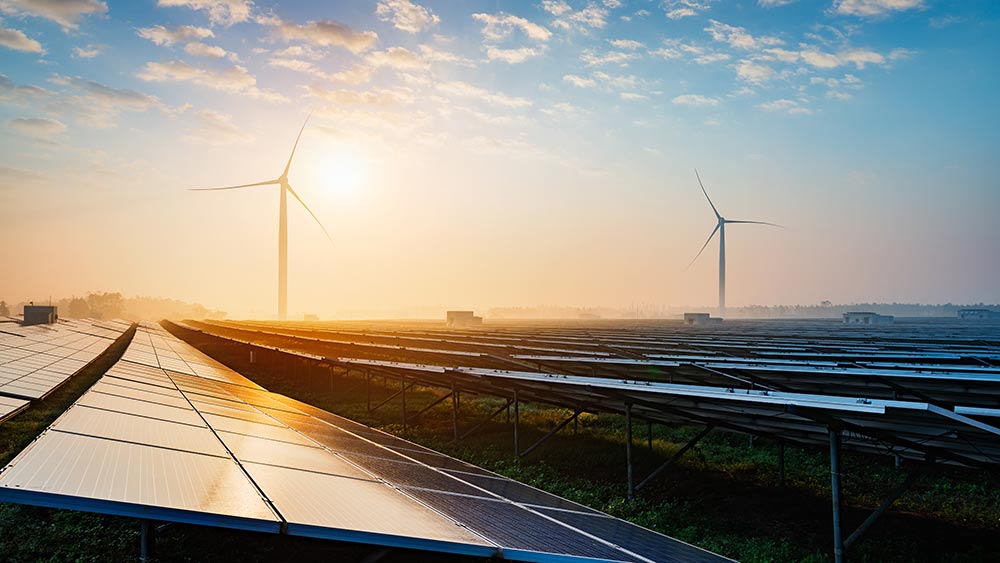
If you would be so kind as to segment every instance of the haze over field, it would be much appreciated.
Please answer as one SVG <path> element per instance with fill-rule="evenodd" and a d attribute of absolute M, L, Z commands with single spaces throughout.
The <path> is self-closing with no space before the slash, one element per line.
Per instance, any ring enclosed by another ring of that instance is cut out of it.
<path fill-rule="evenodd" d="M 1000 163 L 1000 107 L 1000 6 L 987 0 L 770 0 L 731 2 L 704 0 L 471 1 L 389 0 L 328 3 L 227 0 L 159 0 L 155 2 L 0 0 L 0 265 L 0 297 L 10 303 L 103 291 L 170 297 L 226 311 L 232 318 L 275 314 L 278 193 L 274 186 L 227 192 L 187 191 L 272 178 L 281 171 L 304 116 L 314 111 L 288 176 L 335 241 L 332 245 L 300 205 L 289 205 L 289 313 L 390 316 L 447 307 L 577 306 L 584 307 L 672 306 L 716 303 L 717 242 L 686 270 L 716 222 L 693 173 L 696 166 L 721 214 L 782 224 L 784 230 L 739 224 L 727 232 L 728 306 L 833 302 L 1000 302 Z"/>

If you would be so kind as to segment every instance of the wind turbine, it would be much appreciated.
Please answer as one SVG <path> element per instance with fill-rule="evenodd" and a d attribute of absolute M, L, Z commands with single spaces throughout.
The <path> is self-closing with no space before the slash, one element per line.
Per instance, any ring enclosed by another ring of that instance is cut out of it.
<path fill-rule="evenodd" d="M 721 215 L 708 195 L 697 171 L 695 169 L 696 176 L 703 192 L 717 218 L 717 225 L 708 238 L 703 246 L 695 257 L 688 266 L 689 267 L 698 259 L 717 232 L 719 232 L 719 315 L 724 317 L 725 311 L 726 273 L 725 242 L 725 228 L 727 224 L 755 224 L 781 227 L 781 225 L 766 222 L 743 220 L 730 220 L 725 218 Z"/>
<path fill-rule="evenodd" d="M 291 194 L 300 203 L 319 225 L 329 240 L 333 242 L 332 238 L 317 217 L 296 192 L 292 188 L 288 180 L 288 173 L 300 138 L 309 120 L 308 116 L 299 131 L 286 165 L 280 176 L 276 179 L 240 185 L 212 188 L 193 189 L 190 191 L 214 191 L 238 189 L 261 186 L 280 185 L 279 227 L 278 236 L 278 318 L 284 321 L 287 317 L 287 194 Z"/>

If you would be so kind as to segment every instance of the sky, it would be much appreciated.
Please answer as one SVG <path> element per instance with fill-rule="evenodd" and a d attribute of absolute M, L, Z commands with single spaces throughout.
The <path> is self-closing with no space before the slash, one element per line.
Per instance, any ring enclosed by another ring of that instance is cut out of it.
<path fill-rule="evenodd" d="M 280 174 L 302 122 L 312 112 L 288 176 L 292 186 L 330 233 L 332 242 L 297 201 L 289 204 L 289 314 L 331 317 L 425 316 L 446 308 L 552 305 L 601 307 L 711 305 L 717 300 L 718 240 L 688 267 L 715 226 L 715 217 L 697 183 L 696 168 L 721 215 L 783 226 L 731 225 L 727 228 L 728 306 L 875 302 L 1000 303 L 1000 93 L 1000 4 L 989 0 L 522 0 L 390 0 L 337 2 L 218 0 L 0 0 L 0 298 L 13 302 L 106 291 L 184 299 L 244 317 L 269 317 L 276 313 L 278 190 L 274 185 L 213 193 L 189 190 L 269 180 Z"/>

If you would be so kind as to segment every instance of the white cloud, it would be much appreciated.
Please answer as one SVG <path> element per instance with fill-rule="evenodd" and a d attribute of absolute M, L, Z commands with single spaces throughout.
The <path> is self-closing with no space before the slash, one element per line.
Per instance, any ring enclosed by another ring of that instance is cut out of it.
<path fill-rule="evenodd" d="M 507 94 L 490 92 L 482 88 L 460 81 L 453 81 L 451 82 L 443 82 L 436 85 L 437 90 L 445 94 L 461 97 L 472 97 L 486 102 L 495 105 L 512 108 L 528 107 L 532 105 L 531 101 L 525 98 L 506 95 Z"/>
<path fill-rule="evenodd" d="M 54 94 L 50 91 L 40 87 L 32 85 L 23 85 L 17 84 L 10 80 L 6 75 L 0 74 L 0 100 L 7 101 L 19 105 L 27 105 L 31 103 L 50 99 Z"/>
<path fill-rule="evenodd" d="M 138 35 L 153 42 L 154 44 L 162 46 L 169 46 L 181 42 L 196 41 L 215 36 L 211 29 L 194 26 L 185 25 L 168 28 L 161 25 L 157 25 L 149 28 L 141 28 L 136 31 Z"/>
<path fill-rule="evenodd" d="M 925 4 L 925 0 L 836 0 L 833 7 L 834 12 L 844 15 L 852 15 L 862 17 L 876 17 L 885 15 L 892 12 L 902 11 L 913 9 L 923 8 Z"/>
<path fill-rule="evenodd" d="M 210 21 L 214 24 L 229 25 L 246 21 L 250 19 L 252 4 L 251 0 L 158 0 L 158 5 L 165 7 L 184 7 L 195 10 L 204 11 L 208 13 Z"/>
<path fill-rule="evenodd" d="M 589 29 L 597 29 L 604 28 L 607 24 L 607 17 L 609 13 L 607 9 L 592 2 L 586 7 L 578 11 L 564 12 L 561 18 L 553 21 L 553 26 L 562 29 L 567 30 L 576 29 L 586 33 Z"/>
<path fill-rule="evenodd" d="M 77 46 L 73 48 L 72 53 L 75 58 L 88 59 L 94 58 L 104 51 L 104 46 L 100 45 L 88 45 L 84 47 Z"/>
<path fill-rule="evenodd" d="M 273 91 L 257 88 L 256 79 L 244 67 L 237 65 L 211 70 L 193 66 L 183 61 L 175 60 L 162 63 L 158 62 L 152 62 L 146 63 L 137 76 L 143 80 L 151 82 L 189 82 L 216 90 L 247 95 L 251 97 L 273 102 L 287 102 L 287 98 Z"/>
<path fill-rule="evenodd" d="M 275 16 L 259 17 L 258 23 L 269 26 L 275 36 L 287 42 L 298 41 L 317 46 L 326 47 L 340 47 L 348 50 L 355 54 L 361 53 L 373 47 L 378 37 L 377 33 L 370 31 L 360 32 L 352 29 L 346 25 L 333 20 L 324 20 L 312 21 L 305 24 L 297 24 L 283 20 Z"/>
<path fill-rule="evenodd" d="M 637 53 L 631 52 L 611 51 L 601 54 L 594 51 L 587 51 L 581 56 L 581 60 L 585 62 L 588 66 L 597 66 L 605 64 L 618 64 L 623 66 L 627 66 L 628 62 L 639 57 Z"/>
<path fill-rule="evenodd" d="M 695 57 L 694 61 L 699 64 L 705 65 L 728 60 L 731 58 L 729 54 L 723 53 L 709 53 Z"/>
<path fill-rule="evenodd" d="M 807 108 L 803 107 L 796 101 L 787 99 L 780 99 L 762 103 L 757 105 L 757 107 L 765 111 L 772 112 L 783 112 L 795 115 L 796 114 L 810 114 L 813 112 Z"/>
<path fill-rule="evenodd" d="M 620 99 L 628 101 L 635 101 L 648 99 L 647 95 L 631 92 L 620 92 Z"/>
<path fill-rule="evenodd" d="M 40 17 L 56 22 L 64 28 L 73 29 L 78 28 L 78 21 L 88 15 L 98 15 L 106 13 L 108 9 L 107 4 L 100 0 L 0 0 L 0 11 L 17 14 L 23 14 Z"/>
<path fill-rule="evenodd" d="M 96 127 L 108 127 L 113 125 L 115 117 L 123 112 L 143 112 L 155 109 L 165 112 L 179 111 L 168 107 L 154 96 L 127 89 L 118 89 L 90 80 L 76 76 L 68 76 L 55 74 L 49 79 L 51 83 L 71 89 L 71 93 L 64 93 L 59 98 L 48 101 L 44 107 L 49 112 L 71 117 L 80 122 Z"/>
<path fill-rule="evenodd" d="M 503 13 L 497 14 L 475 13 L 472 17 L 483 24 L 482 34 L 487 40 L 500 41 L 509 37 L 515 30 L 519 30 L 531 39 L 543 42 L 548 41 L 552 34 L 547 28 L 521 17 Z"/>
<path fill-rule="evenodd" d="M 641 42 L 635 40 L 625 39 L 618 39 L 614 40 L 609 40 L 609 43 L 614 47 L 619 49 L 628 50 L 636 50 L 645 48 L 645 45 Z"/>
<path fill-rule="evenodd" d="M 342 106 L 357 106 L 377 108 L 381 108 L 411 103 L 413 98 L 408 92 L 399 90 L 377 89 L 362 91 L 338 89 L 334 90 L 324 88 L 317 86 L 310 86 L 308 89 L 311 96 Z"/>
<path fill-rule="evenodd" d="M 663 2 L 663 6 L 666 10 L 665 14 L 668 19 L 678 20 L 687 17 L 691 17 L 696 16 L 700 13 L 709 9 L 713 0 L 667 0 Z"/>
<path fill-rule="evenodd" d="M 505 49 L 494 46 L 487 46 L 487 59 L 494 60 L 511 64 L 515 64 L 523 62 L 528 59 L 535 57 L 541 54 L 542 50 L 531 47 L 525 47 L 513 49 Z"/>
<path fill-rule="evenodd" d="M 231 116 L 210 110 L 202 110 L 195 113 L 196 127 L 187 129 L 185 137 L 190 140 L 213 145 L 222 145 L 247 142 L 253 140 L 251 136 L 245 133 L 233 123 Z"/>
<path fill-rule="evenodd" d="M 37 138 L 49 139 L 58 135 L 66 131 L 66 125 L 59 121 L 54 119 L 44 118 L 16 118 L 8 121 L 8 127 L 25 135 Z"/>
<path fill-rule="evenodd" d="M 0 46 L 6 47 L 13 50 L 32 53 L 44 54 L 45 51 L 39 42 L 30 38 L 20 30 L 0 27 Z"/>
<path fill-rule="evenodd" d="M 569 83 L 574 86 L 584 88 L 588 88 L 596 86 L 596 81 L 591 78 L 583 77 L 576 75 L 564 75 L 563 78 L 564 81 Z"/>
<path fill-rule="evenodd" d="M 440 18 L 429 9 L 408 0 L 379 0 L 376 10 L 376 14 L 382 21 L 392 21 L 395 28 L 411 33 L 416 33 L 430 28 L 439 23 Z"/>
<path fill-rule="evenodd" d="M 741 79 L 754 84 L 759 84 L 773 79 L 776 75 L 775 71 L 771 67 L 748 60 L 742 60 L 737 65 L 737 76 Z"/>
<path fill-rule="evenodd" d="M 429 45 L 424 44 L 419 46 L 420 52 L 424 59 L 430 62 L 440 62 L 453 63 L 465 66 L 475 66 L 475 63 L 469 59 L 462 57 L 450 52 L 438 49 Z"/>
<path fill-rule="evenodd" d="M 566 2 L 562 0 L 542 0 L 541 7 L 547 12 L 555 16 L 559 16 L 572 10 L 571 6 Z"/>
<path fill-rule="evenodd" d="M 210 45 L 200 42 L 192 42 L 185 45 L 184 51 L 189 54 L 194 56 L 220 58 L 224 57 L 228 54 L 226 50 L 220 47 Z"/>
<path fill-rule="evenodd" d="M 733 48 L 748 50 L 755 49 L 763 45 L 771 46 L 783 44 L 782 40 L 776 37 L 770 36 L 763 36 L 755 37 L 748 33 L 745 28 L 733 26 L 714 20 L 709 20 L 710 25 L 703 29 L 710 34 L 715 41 L 727 43 Z"/>
<path fill-rule="evenodd" d="M 379 67 L 385 66 L 396 69 L 403 69 L 410 70 L 427 68 L 428 64 L 421 55 L 402 47 L 391 47 L 384 51 L 371 52 L 366 58 L 366 61 L 374 66 Z"/>
<path fill-rule="evenodd" d="M 758 0 L 758 5 L 767 8 L 788 5 L 798 0 Z"/>
<path fill-rule="evenodd" d="M 687 94 L 683 95 L 679 95 L 672 99 L 672 103 L 675 105 L 681 105 L 695 107 L 712 107 L 717 106 L 721 101 L 717 98 L 694 94 Z"/>

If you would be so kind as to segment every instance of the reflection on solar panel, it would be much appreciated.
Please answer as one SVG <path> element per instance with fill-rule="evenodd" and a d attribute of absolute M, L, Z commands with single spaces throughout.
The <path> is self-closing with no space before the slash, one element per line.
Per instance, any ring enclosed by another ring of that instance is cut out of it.
<path fill-rule="evenodd" d="M 122 360 L 0 474 L 0 500 L 244 529 L 526 561 L 728 561 L 722 557 L 600 513 L 280 395 L 266 391 L 156 327 L 143 325 Z"/>
<path fill-rule="evenodd" d="M 43 398 L 107 350 L 109 346 L 129 328 L 127 323 L 81 320 L 68 320 L 49 325 L 20 326 L 14 323 L 3 323 L 0 327 L 0 395 L 27 400 L 33 400 Z"/>

